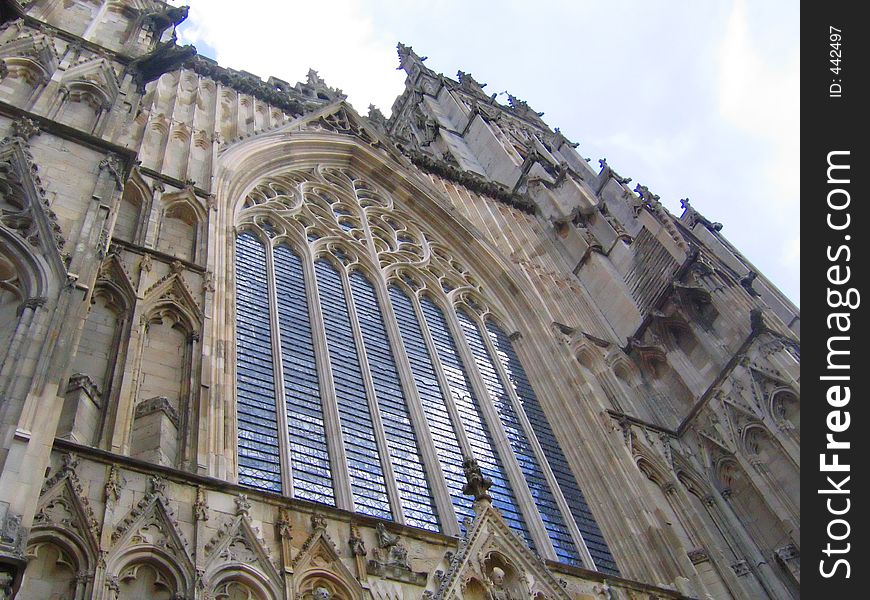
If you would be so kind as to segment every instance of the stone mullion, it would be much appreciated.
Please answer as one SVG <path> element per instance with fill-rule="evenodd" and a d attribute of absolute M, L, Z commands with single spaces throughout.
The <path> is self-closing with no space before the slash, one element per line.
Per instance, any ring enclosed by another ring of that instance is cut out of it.
<path fill-rule="evenodd" d="M 180 426 L 177 432 L 178 446 L 178 452 L 175 466 L 189 470 L 194 470 L 196 465 L 195 444 L 198 431 L 190 425 L 197 423 L 198 410 L 196 404 L 199 376 L 194 364 L 194 357 L 202 357 L 201 336 L 200 331 L 193 331 L 188 334 L 183 358 L 182 379 L 182 388 L 179 400 L 178 413 L 181 418 Z M 180 406 L 183 401 L 186 406 Z"/>
<path fill-rule="evenodd" d="M 390 300 L 388 288 L 381 270 L 373 279 L 383 301 L 378 304 L 383 307 L 382 313 L 389 343 L 393 352 L 394 360 L 405 397 L 412 425 L 417 433 L 417 442 L 437 512 L 442 532 L 452 536 L 460 536 L 457 518 L 434 443 L 416 386 L 414 376 L 407 356 L 396 316 Z M 372 263 L 376 265 L 380 264 L 371 230 L 365 210 L 361 208 L 362 216 L 361 221 L 367 240 L 367 246 Z M 425 326 L 415 298 L 412 303 L 422 330 Z M 443 379 L 443 371 L 436 366 L 435 370 L 439 377 Z M 359 206 L 359 199 L 354 187 L 355 200 Z M 432 347 L 429 354 L 437 359 Z M 427 347 L 429 343 L 428 336 L 424 331 Z"/>
<path fill-rule="evenodd" d="M 282 481 L 282 494 L 290 497 L 294 495 L 292 472 L 292 459 L 290 455 L 290 445 L 287 418 L 283 371 L 283 360 L 277 300 L 277 288 L 275 278 L 274 251 L 271 241 L 267 238 L 265 243 L 267 288 L 269 306 L 273 364 L 273 372 L 275 380 L 275 406 L 280 454 L 280 469 Z"/>
<path fill-rule="evenodd" d="M 492 362 L 495 367 L 504 389 L 507 393 L 537 460 L 556 501 L 564 521 L 570 532 L 573 541 L 586 568 L 597 570 L 594 560 L 574 519 L 573 515 L 555 476 L 531 425 L 509 377 L 487 332 L 483 321 L 474 320 Z"/>
<path fill-rule="evenodd" d="M 11 396 L 10 389 L 17 383 L 18 379 L 15 375 L 19 370 L 18 364 L 23 361 L 28 352 L 29 344 L 39 339 L 35 334 L 39 331 L 39 309 L 48 301 L 44 297 L 27 299 L 21 306 L 21 314 L 18 319 L 18 323 L 6 350 L 6 355 L 3 362 L 0 366 L 0 395 L 7 398 Z"/>
<path fill-rule="evenodd" d="M 439 356 L 425 317 L 421 309 L 418 296 L 412 293 L 410 296 L 412 300 L 412 304 L 430 357 L 447 411 L 455 432 L 463 460 L 475 458 L 459 413 L 452 396 L 451 389 Z"/>
<path fill-rule="evenodd" d="M 139 393 L 141 370 L 141 361 L 148 335 L 148 322 L 142 311 L 141 304 L 138 304 L 134 316 L 138 327 L 131 328 L 130 345 L 135 350 L 128 355 L 124 370 L 129 376 L 122 385 L 118 406 L 115 413 L 110 420 L 113 426 L 106 428 L 111 436 L 108 449 L 113 452 L 121 454 L 129 454 L 135 406 Z"/>
<path fill-rule="evenodd" d="M 516 501 L 521 511 L 530 534 L 539 553 L 544 558 L 554 561 L 558 560 L 542 519 L 506 435 L 487 388 L 454 310 L 445 311 L 445 317 L 456 344 L 457 350 L 463 363 L 486 422 L 489 427 L 493 442 L 509 480 Z"/>
<path fill-rule="evenodd" d="M 382 312 L 399 377 L 403 388 L 412 425 L 417 433 L 417 440 L 430 488 L 437 511 L 442 532 L 452 536 L 460 536 L 457 518 L 434 443 L 417 389 L 393 308 L 389 300 L 389 294 L 386 285 L 380 277 L 376 279 L 379 292 L 384 300 L 382 304 L 386 308 Z M 440 369 L 435 368 L 436 373 L 443 375 Z"/>
<path fill-rule="evenodd" d="M 392 464 L 389 449 L 380 414 L 374 383 L 372 379 L 361 330 L 358 319 L 347 272 L 345 269 L 340 269 L 342 284 L 344 288 L 349 320 L 357 353 L 370 414 L 372 419 L 373 429 L 379 452 L 380 460 L 385 481 L 385 486 L 392 510 L 393 517 L 396 522 L 404 524 L 404 514 Z"/>
<path fill-rule="evenodd" d="M 306 251 L 300 252 L 304 275 L 305 287 L 309 311 L 316 367 L 319 381 L 325 433 L 327 441 L 336 507 L 343 510 L 352 511 L 354 507 L 348 467 L 336 397 L 322 310 L 314 267 L 314 260 L 306 246 Z"/>

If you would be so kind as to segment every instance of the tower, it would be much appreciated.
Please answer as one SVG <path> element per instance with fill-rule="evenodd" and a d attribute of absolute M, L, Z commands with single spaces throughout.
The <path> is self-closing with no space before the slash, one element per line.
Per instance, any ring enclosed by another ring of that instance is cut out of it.
<path fill-rule="evenodd" d="M 431 71 L 410 46 L 397 47 L 407 86 L 388 118 L 373 108 L 363 117 L 313 71 L 297 85 L 227 69 L 175 43 L 173 28 L 187 13 L 154 0 L 4 2 L 0 35 L 0 514 L 0 597 L 39 598 L 490 598 L 792 598 L 799 583 L 799 313 L 686 199 L 680 217 L 670 214 L 651 190 L 617 174 L 603 159 L 596 170 L 566 137 L 517 96 L 502 105 L 470 73 L 451 78 Z"/>

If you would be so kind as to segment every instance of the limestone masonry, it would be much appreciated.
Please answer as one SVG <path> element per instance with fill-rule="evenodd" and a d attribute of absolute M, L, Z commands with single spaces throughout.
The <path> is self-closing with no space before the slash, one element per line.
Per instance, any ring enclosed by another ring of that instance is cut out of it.
<path fill-rule="evenodd" d="M 721 227 L 684 202 L 681 216 L 670 214 L 652 190 L 617 173 L 605 160 L 593 160 L 517 96 L 503 106 L 468 72 L 452 78 L 431 71 L 410 46 L 397 45 L 407 85 L 387 118 L 373 106 L 362 116 L 313 71 L 299 84 L 228 69 L 175 42 L 175 27 L 188 13 L 155 0 L 1 0 L 0 22 L 0 599 L 513 600 L 787 599 L 800 597 L 800 316 L 797 308 L 726 240 Z"/>

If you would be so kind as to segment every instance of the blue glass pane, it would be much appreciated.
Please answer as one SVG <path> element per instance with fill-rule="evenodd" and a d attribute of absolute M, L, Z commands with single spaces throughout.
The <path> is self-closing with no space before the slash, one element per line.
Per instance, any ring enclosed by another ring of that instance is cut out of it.
<path fill-rule="evenodd" d="M 614 560 L 566 459 L 525 373 L 508 337 L 498 326 L 491 322 L 487 322 L 486 327 L 488 335 L 497 351 L 499 360 L 505 369 L 540 444 L 569 506 L 597 568 L 601 571 L 618 575 L 618 571 Z"/>
<path fill-rule="evenodd" d="M 346 297 L 340 274 L 328 261 L 322 259 L 314 263 L 334 384 L 348 466 L 355 511 L 384 519 L 392 519 L 379 452 L 373 431 L 373 425 L 360 368 L 360 363 L 347 310 Z"/>
<path fill-rule="evenodd" d="M 457 315 L 478 368 L 504 428 L 509 443 L 515 455 L 549 535 L 559 560 L 571 564 L 580 564 L 579 555 L 551 489 L 547 482 L 507 392 L 504 389 L 480 332 L 468 315 L 461 311 Z"/>
<path fill-rule="evenodd" d="M 302 264 L 298 256 L 283 244 L 274 250 L 274 264 L 281 345 L 283 375 L 291 460 L 295 497 L 334 506 L 331 472 L 322 410 Z"/>
<path fill-rule="evenodd" d="M 357 317 L 364 342 L 369 369 L 374 385 L 378 405 L 406 523 L 410 525 L 434 531 L 440 531 L 438 518 L 433 507 L 431 494 L 420 455 L 416 435 L 409 416 L 406 400 L 400 382 L 373 286 L 362 274 L 355 272 L 349 278 L 353 294 Z"/>
<path fill-rule="evenodd" d="M 492 438 L 468 379 L 443 313 L 440 308 L 429 299 L 424 297 L 421 301 L 421 308 L 428 326 L 450 388 L 451 393 L 473 452 L 484 474 L 494 482 L 489 492 L 493 498 L 493 505 L 498 508 L 508 523 L 521 534 L 531 549 L 534 546 L 521 513 L 516 504 L 514 495 L 500 460 L 493 447 Z"/>
<path fill-rule="evenodd" d="M 440 387 L 424 337 L 410 298 L 402 291 L 392 286 L 389 292 L 417 389 L 438 456 L 446 483 L 458 518 L 473 517 L 472 499 L 461 492 L 466 482 L 462 466 L 463 459 L 455 431 L 446 408 L 444 391 Z"/>
<path fill-rule="evenodd" d="M 265 250 L 261 242 L 252 234 L 245 232 L 238 236 L 236 242 L 236 300 L 238 464 L 240 484 L 280 493 L 281 485 L 277 421 L 276 414 Z"/>

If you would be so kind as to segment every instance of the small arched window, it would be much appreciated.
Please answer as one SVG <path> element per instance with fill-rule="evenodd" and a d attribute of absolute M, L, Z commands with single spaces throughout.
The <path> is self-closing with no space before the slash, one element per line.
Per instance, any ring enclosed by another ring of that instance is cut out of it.
<path fill-rule="evenodd" d="M 303 176 L 297 186 L 303 201 L 290 211 L 286 202 L 280 204 L 281 217 L 268 217 L 269 200 L 261 197 L 243 207 L 235 248 L 238 475 L 241 484 L 425 529 L 459 535 L 460 523 L 473 515 L 471 497 L 464 495 L 463 461 L 474 458 L 492 483 L 493 504 L 528 546 L 559 561 L 615 573 L 615 565 L 509 338 L 489 315 L 484 300 L 470 301 L 468 293 L 480 294 L 478 285 L 442 244 L 427 247 L 427 235 L 391 204 L 391 198 L 351 175 L 352 185 L 340 186 L 343 175 L 329 174 L 307 187 Z M 390 262 L 413 263 L 431 256 L 429 267 L 413 274 L 385 266 Z M 398 246 L 384 227 L 404 233 Z M 453 308 L 461 298 L 464 308 Z"/>

